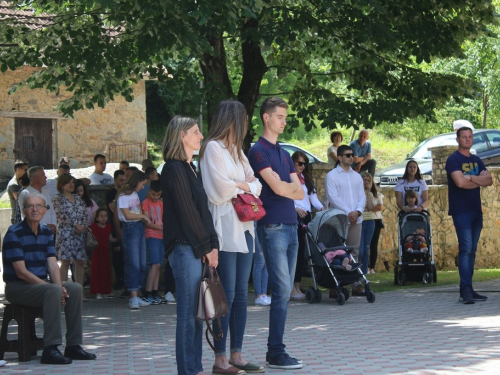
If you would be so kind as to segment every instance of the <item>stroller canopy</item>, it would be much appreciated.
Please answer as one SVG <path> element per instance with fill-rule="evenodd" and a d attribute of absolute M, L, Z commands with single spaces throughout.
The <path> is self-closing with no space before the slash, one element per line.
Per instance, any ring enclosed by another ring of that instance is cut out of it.
<path fill-rule="evenodd" d="M 308 224 L 308 228 L 312 235 L 316 243 L 321 242 L 328 247 L 343 245 L 347 238 L 348 222 L 347 214 L 343 211 L 334 207 L 333 209 L 318 212 L 313 220 Z"/>

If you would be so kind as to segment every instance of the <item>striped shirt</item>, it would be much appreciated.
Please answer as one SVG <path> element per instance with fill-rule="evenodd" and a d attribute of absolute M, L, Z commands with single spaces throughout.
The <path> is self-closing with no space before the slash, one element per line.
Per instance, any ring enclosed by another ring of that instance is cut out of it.
<path fill-rule="evenodd" d="M 24 261 L 27 270 L 41 279 L 47 279 L 47 258 L 56 256 L 55 252 L 53 236 L 50 228 L 44 225 L 39 225 L 38 234 L 35 235 L 25 219 L 21 223 L 15 224 L 10 226 L 3 242 L 3 249 L 2 253 L 3 265 L 3 280 L 7 283 L 13 281 L 22 281 L 17 276 L 12 263 L 19 261 Z"/>

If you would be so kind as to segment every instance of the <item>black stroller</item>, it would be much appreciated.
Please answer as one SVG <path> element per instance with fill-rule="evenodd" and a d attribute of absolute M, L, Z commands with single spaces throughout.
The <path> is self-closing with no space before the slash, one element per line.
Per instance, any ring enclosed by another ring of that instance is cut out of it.
<path fill-rule="evenodd" d="M 322 294 L 318 288 L 318 284 L 324 288 L 335 289 L 337 298 L 336 298 L 338 305 L 343 305 L 349 298 L 349 289 L 345 286 L 358 282 L 363 283 L 367 301 L 371 303 L 375 301 L 375 294 L 370 288 L 370 283 L 363 274 L 359 266 L 347 271 L 344 267 L 329 264 L 325 255 L 328 251 L 343 250 L 349 255 L 350 260 L 354 262 L 351 252 L 355 248 L 345 246 L 347 236 L 348 224 L 348 219 L 345 212 L 335 208 L 324 211 L 318 212 L 315 217 L 306 227 L 306 248 L 308 260 L 311 268 L 314 287 L 310 287 L 306 292 L 306 300 L 310 303 L 317 303 L 321 302 Z M 323 250 L 317 245 L 321 243 L 327 248 Z"/>
<path fill-rule="evenodd" d="M 432 241 L 432 231 L 430 219 L 430 215 L 427 211 L 417 212 L 407 212 L 401 211 L 398 215 L 398 260 L 394 269 L 394 281 L 395 285 L 404 285 L 408 281 L 421 281 L 425 284 L 436 283 L 437 279 L 436 267 L 434 257 Z"/>

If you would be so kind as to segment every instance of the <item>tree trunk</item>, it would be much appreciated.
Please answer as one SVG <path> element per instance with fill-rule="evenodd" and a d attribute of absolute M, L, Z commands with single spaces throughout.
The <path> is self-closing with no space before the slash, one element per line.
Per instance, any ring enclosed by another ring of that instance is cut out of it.
<path fill-rule="evenodd" d="M 258 20 L 254 19 L 250 19 L 246 21 L 241 30 L 243 69 L 243 75 L 237 97 L 239 101 L 243 103 L 247 111 L 249 119 L 248 132 L 244 142 L 244 149 L 247 153 L 254 136 L 254 132 L 252 126 L 252 117 L 256 103 L 260 95 L 260 85 L 264 75 L 268 69 L 261 52 L 260 44 L 252 39 L 253 31 L 258 25 Z"/>
<path fill-rule="evenodd" d="M 487 113 L 489 105 L 489 98 L 487 93 L 483 90 L 483 109 L 482 124 L 482 128 L 486 128 Z"/>
<path fill-rule="evenodd" d="M 216 106 L 220 101 L 235 97 L 232 89 L 231 82 L 229 78 L 225 52 L 224 42 L 221 34 L 217 33 L 215 36 L 207 38 L 213 48 L 213 54 L 204 53 L 203 60 L 200 60 L 200 67 L 204 76 L 205 90 L 207 94 L 206 99 L 207 108 L 206 108 L 208 127 L 210 130 L 212 116 Z"/>

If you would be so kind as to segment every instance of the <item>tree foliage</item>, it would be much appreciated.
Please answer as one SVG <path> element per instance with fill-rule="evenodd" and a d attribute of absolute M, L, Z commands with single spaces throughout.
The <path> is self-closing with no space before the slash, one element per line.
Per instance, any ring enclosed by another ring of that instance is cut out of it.
<path fill-rule="evenodd" d="M 296 77 L 289 91 L 274 94 L 286 95 L 296 115 L 290 120 L 293 126 L 300 118 L 306 127 L 344 125 L 358 127 L 371 127 L 382 121 L 396 122 L 408 117 L 421 116 L 429 121 L 434 119 L 435 109 L 451 99 L 472 98 L 478 87 L 474 82 L 459 74 L 423 70 L 419 64 L 439 58 L 463 58 L 464 53 L 461 47 L 466 40 L 490 34 L 484 25 L 496 23 L 492 1 L 476 0 L 423 0 L 419 1 L 399 0 L 234 0 L 189 1 L 185 0 L 78 0 L 13 0 L 14 9 L 26 7 L 37 10 L 32 22 L 44 22 L 43 28 L 27 28 L 25 22 L 9 17 L 0 20 L 0 68 L 2 72 L 25 65 L 46 66 L 22 84 L 35 88 L 42 87 L 57 93 L 63 85 L 74 95 L 61 103 L 60 110 L 69 115 L 85 107 L 103 106 L 118 94 L 132 100 L 131 85 L 147 75 L 160 81 L 176 80 L 182 66 L 181 61 L 197 60 L 204 83 L 204 95 L 209 116 L 218 100 L 230 97 L 241 100 L 251 114 L 263 94 L 261 90 L 263 78 L 280 80 L 291 75 Z"/>

